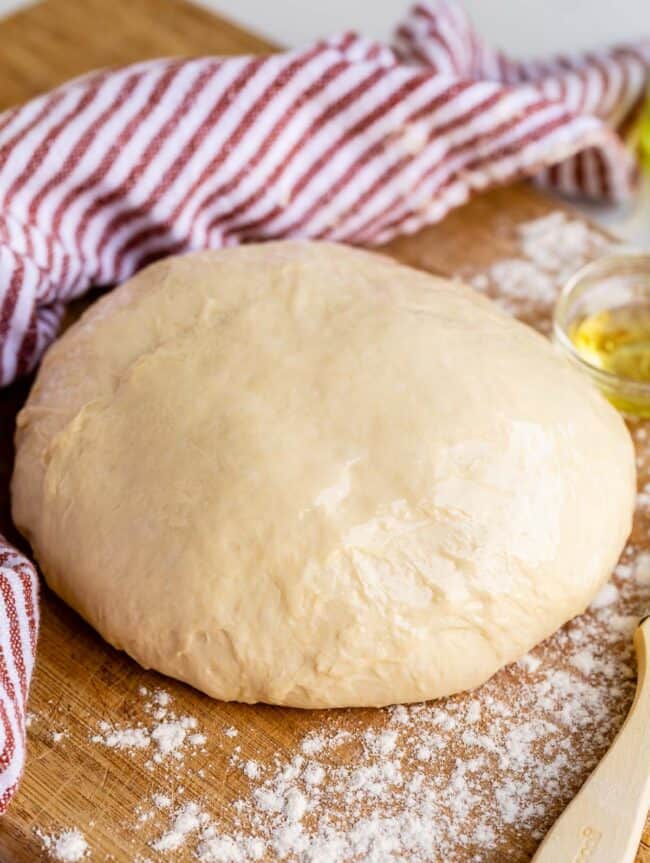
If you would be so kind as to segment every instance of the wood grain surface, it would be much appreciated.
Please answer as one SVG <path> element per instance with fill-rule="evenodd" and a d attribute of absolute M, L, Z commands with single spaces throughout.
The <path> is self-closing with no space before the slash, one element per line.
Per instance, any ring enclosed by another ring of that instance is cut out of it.
<path fill-rule="evenodd" d="M 23 783 L 6 817 L 0 823 L 0 863 L 35 863 L 48 858 L 34 829 L 52 830 L 61 825 L 80 827 L 92 848 L 91 860 L 124 863 L 156 858 L 143 837 L 129 827 L 140 801 L 152 787 L 152 778 L 144 766 L 145 756 L 91 745 L 89 741 L 102 719 L 124 723 L 137 720 L 138 689 L 163 687 L 172 694 L 177 711 L 195 716 L 214 741 L 226 741 L 225 731 L 230 725 L 244 730 L 238 738 L 242 756 L 270 763 L 278 752 L 291 752 L 307 731 L 319 728 L 323 713 L 217 703 L 186 687 L 146 671 L 106 645 L 71 611 L 44 588 L 38 660 L 29 706 L 38 719 L 29 735 L 29 759 Z M 0 107 L 7 107 L 90 69 L 164 55 L 257 52 L 270 48 L 263 40 L 197 8 L 174 0 L 47 0 L 0 23 Z M 482 267 L 513 252 L 513 231 L 518 222 L 542 215 L 558 207 L 527 187 L 518 186 L 485 195 L 448 217 L 441 225 L 392 243 L 387 251 L 404 261 L 433 272 L 445 274 Z M 188 794 L 209 799 L 228 825 L 230 804 L 247 790 L 243 772 L 229 769 L 227 746 L 210 745 L 201 771 L 189 771 L 186 781 Z M 8 487 L 11 468 L 11 442 L 15 414 L 28 390 L 28 380 L 0 393 L 0 530 L 19 543 L 10 521 Z M 539 840 L 519 837 L 508 848 L 507 860 L 528 861 Z M 372 727 L 378 722 L 378 711 L 339 712 L 341 722 Z M 650 831 L 646 829 L 645 840 L 638 852 L 637 863 L 650 863 Z M 193 859 L 189 849 L 164 858 L 182 862 Z M 55 744 L 52 737 L 65 723 L 65 745 Z M 484 858 L 487 863 L 501 863 L 506 857 L 501 854 Z"/>

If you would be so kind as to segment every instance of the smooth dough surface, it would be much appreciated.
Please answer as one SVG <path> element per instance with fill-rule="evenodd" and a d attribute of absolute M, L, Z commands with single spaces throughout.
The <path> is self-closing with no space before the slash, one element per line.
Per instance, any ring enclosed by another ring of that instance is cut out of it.
<path fill-rule="evenodd" d="M 585 608 L 614 567 L 630 528 L 635 484 L 634 450 L 622 419 L 543 337 L 508 317 L 468 288 L 397 264 L 382 256 L 330 244 L 285 242 L 188 255 L 155 264 L 94 304 L 49 350 L 18 424 L 12 508 L 16 524 L 29 540 L 49 584 L 111 643 L 141 662 L 222 699 L 316 707 L 412 702 L 477 686 Z"/>

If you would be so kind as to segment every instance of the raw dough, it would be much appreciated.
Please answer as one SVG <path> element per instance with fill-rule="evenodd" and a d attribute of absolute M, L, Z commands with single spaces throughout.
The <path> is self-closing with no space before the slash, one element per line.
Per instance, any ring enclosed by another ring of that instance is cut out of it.
<path fill-rule="evenodd" d="M 48 583 L 110 642 L 143 664 L 190 683 L 217 698 L 300 706 L 377 705 L 428 699 L 476 686 L 584 609 L 610 574 L 630 529 L 636 473 L 631 440 L 620 417 L 546 340 L 464 286 L 406 268 L 378 255 L 329 244 L 286 242 L 189 255 L 157 263 L 96 303 L 48 352 L 18 426 L 12 509 L 16 523 L 31 543 Z"/>

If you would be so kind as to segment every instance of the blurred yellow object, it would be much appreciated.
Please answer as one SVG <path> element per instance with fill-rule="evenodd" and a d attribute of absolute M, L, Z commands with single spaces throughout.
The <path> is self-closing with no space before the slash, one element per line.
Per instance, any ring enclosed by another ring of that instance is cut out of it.
<path fill-rule="evenodd" d="M 642 106 L 637 119 L 626 137 L 628 145 L 638 156 L 642 168 L 650 173 L 650 79 L 647 86 L 645 102 Z"/>
<path fill-rule="evenodd" d="M 646 170 L 650 171 L 650 81 L 647 88 L 645 105 L 639 123 L 639 146 L 641 162 L 643 166 Z"/>

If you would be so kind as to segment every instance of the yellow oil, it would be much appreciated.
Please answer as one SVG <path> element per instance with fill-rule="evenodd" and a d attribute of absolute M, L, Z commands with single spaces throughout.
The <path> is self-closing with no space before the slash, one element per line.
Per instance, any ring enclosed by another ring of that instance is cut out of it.
<path fill-rule="evenodd" d="M 650 397 L 642 390 L 630 388 L 630 383 L 650 383 L 650 304 L 629 304 L 598 312 L 576 320 L 570 327 L 569 335 L 580 356 L 592 366 L 615 375 L 620 383 L 603 386 L 603 393 L 615 407 L 625 414 L 650 419 Z"/>
<path fill-rule="evenodd" d="M 640 122 L 640 142 L 641 160 L 646 170 L 650 172 L 650 81 L 647 87 L 647 94 L 645 106 Z"/>
<path fill-rule="evenodd" d="M 634 151 L 638 153 L 641 165 L 643 167 L 650 172 L 650 80 L 647 87 L 645 103 L 639 113 L 638 120 L 631 128 L 627 136 L 629 144 Z"/>
<path fill-rule="evenodd" d="M 593 366 L 632 381 L 650 382 L 650 304 L 629 304 L 601 311 L 574 321 L 570 328 L 570 337 L 581 356 Z"/>

